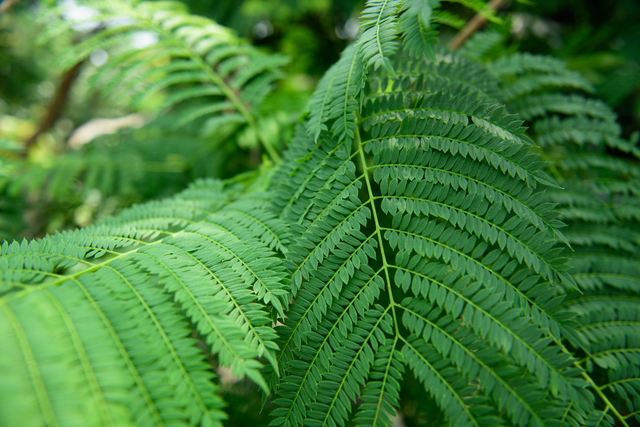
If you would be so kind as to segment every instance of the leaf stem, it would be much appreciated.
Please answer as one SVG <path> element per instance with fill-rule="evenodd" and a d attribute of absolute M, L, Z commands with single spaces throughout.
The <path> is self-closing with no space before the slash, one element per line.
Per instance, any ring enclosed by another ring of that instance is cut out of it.
<path fill-rule="evenodd" d="M 594 390 L 597 395 L 601 398 L 606 405 L 608 410 L 610 410 L 619 420 L 624 427 L 629 427 L 629 425 L 624 418 L 604 394 L 601 389 L 597 386 L 591 377 L 583 370 L 582 375 L 589 384 Z M 578 368 L 582 369 L 576 360 L 575 364 Z"/>
<path fill-rule="evenodd" d="M 377 212 L 375 204 L 375 198 L 373 193 L 363 148 L 360 135 L 359 128 L 356 126 L 355 133 L 355 139 L 360 156 L 365 180 L 374 221 L 374 225 L 378 239 L 383 266 L 387 283 L 387 287 L 392 308 L 392 312 L 394 320 L 394 325 L 396 336 L 399 335 L 398 323 L 395 310 L 396 303 L 394 301 L 389 273 L 389 268 L 384 248 L 384 241 L 382 237 L 380 223 L 377 216 Z"/>

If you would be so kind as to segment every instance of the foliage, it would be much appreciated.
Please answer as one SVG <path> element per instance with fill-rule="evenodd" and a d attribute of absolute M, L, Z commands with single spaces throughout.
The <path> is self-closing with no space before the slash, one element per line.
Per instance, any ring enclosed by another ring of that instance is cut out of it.
<path fill-rule="evenodd" d="M 79 78 L 102 102 L 126 111 L 142 113 L 143 130 L 134 132 L 126 125 L 102 124 L 98 119 L 84 127 L 114 134 L 101 143 L 87 144 L 87 138 L 79 137 L 82 150 L 72 144 L 55 149 L 63 155 L 40 154 L 42 143 L 26 151 L 27 162 L 16 161 L 16 177 L 6 193 L 14 197 L 26 190 L 42 203 L 66 201 L 74 204 L 98 190 L 104 199 L 117 197 L 121 206 L 175 193 L 195 178 L 224 176 L 245 170 L 246 166 L 237 162 L 239 150 L 255 150 L 252 168 L 260 161 L 260 145 L 276 159 L 278 155 L 274 148 L 281 144 L 296 116 L 290 108 L 262 109 L 265 98 L 274 94 L 275 82 L 282 77 L 281 67 L 288 61 L 281 55 L 263 53 L 225 28 L 208 19 L 188 14 L 182 3 L 92 2 L 87 15 L 82 7 L 72 2 L 41 12 L 38 21 L 47 28 L 38 38 L 45 44 L 53 39 L 74 39 L 68 33 L 80 33 L 54 61 L 54 68 L 62 72 L 90 61 L 97 52 L 110 59 L 99 66 L 86 66 Z M 157 187 L 147 187 L 146 193 L 134 189 L 140 182 L 156 182 Z M 206 161 L 212 162 L 208 171 L 202 167 Z M 155 148 L 159 143 L 164 146 L 161 152 Z M 167 134 L 180 135 L 181 141 Z M 278 106 L 277 98 L 270 102 Z"/>
<path fill-rule="evenodd" d="M 584 74 L 594 85 L 597 95 L 614 108 L 619 117 L 621 125 L 630 133 L 640 125 L 640 88 L 638 84 L 640 73 L 640 30 L 634 17 L 640 12 L 640 7 L 637 2 L 626 0 L 615 0 L 606 5 L 588 2 L 565 1 L 561 2 L 541 0 L 537 2 L 534 9 L 519 5 L 515 18 L 521 25 L 516 37 L 523 50 L 539 54 L 551 54 L 566 61 L 569 67 Z"/>
<path fill-rule="evenodd" d="M 123 156 L 140 166 L 124 168 L 121 180 L 137 187 L 155 179 L 143 170 L 157 144 L 189 139 L 163 127 L 163 119 L 198 130 L 209 126 L 212 152 L 248 139 L 261 144 L 271 156 L 261 167 L 226 180 L 201 179 L 171 197 L 136 205 L 85 228 L 55 233 L 38 240 L 4 243 L 0 249 L 0 420 L 2 425 L 220 425 L 234 409 L 225 407 L 225 374 L 261 388 L 274 426 L 390 425 L 400 415 L 410 422 L 407 395 L 421 403 L 433 425 L 604 426 L 640 423 L 639 253 L 640 155 L 636 135 L 626 139 L 609 106 L 580 92 L 592 92 L 591 83 L 556 58 L 510 52 L 499 32 L 478 33 L 460 53 L 439 47 L 437 26 L 449 12 L 435 2 L 367 1 L 362 15 L 361 34 L 320 81 L 282 156 L 264 129 L 288 127 L 292 119 L 279 120 L 269 92 L 284 60 L 258 51 L 210 20 L 189 15 L 178 5 L 155 2 L 94 4 L 104 23 L 123 13 L 132 19 L 100 29 L 59 59 L 70 66 L 98 47 L 114 46 L 117 60 L 94 77 L 141 100 L 163 87 L 160 122 L 140 130 L 140 153 L 94 144 L 75 160 L 88 177 L 106 155 Z M 158 43 L 139 50 L 116 49 L 140 29 L 158 31 Z M 74 24 L 56 19 L 65 10 L 45 9 L 50 36 Z M 460 2 L 498 22 L 482 1 Z M 187 153 L 200 143 L 185 144 Z"/>

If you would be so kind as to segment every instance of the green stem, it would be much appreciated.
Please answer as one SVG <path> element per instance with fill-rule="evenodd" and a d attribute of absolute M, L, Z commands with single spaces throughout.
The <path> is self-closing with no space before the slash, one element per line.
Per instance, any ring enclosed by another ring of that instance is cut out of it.
<path fill-rule="evenodd" d="M 378 239 L 383 266 L 387 283 L 387 287 L 392 308 L 392 313 L 394 320 L 394 326 L 397 337 L 399 334 L 398 323 L 395 310 L 395 306 L 397 305 L 394 300 L 391 287 L 391 282 L 389 274 L 389 268 L 384 248 L 384 241 L 381 234 L 381 229 L 377 214 L 374 197 L 367 167 L 366 159 L 361 141 L 360 133 L 358 128 L 355 129 L 355 142 L 360 155 L 363 171 L 368 193 L 373 217 L 374 221 L 374 225 Z"/>
<path fill-rule="evenodd" d="M 620 421 L 624 427 L 629 427 L 629 425 L 624 418 L 604 394 L 587 373 L 583 369 L 582 374 L 585 379 L 591 386 L 599 397 L 603 400 L 607 407 L 607 410 L 611 410 L 611 411 Z M 575 365 L 580 369 L 582 369 L 576 360 Z"/>

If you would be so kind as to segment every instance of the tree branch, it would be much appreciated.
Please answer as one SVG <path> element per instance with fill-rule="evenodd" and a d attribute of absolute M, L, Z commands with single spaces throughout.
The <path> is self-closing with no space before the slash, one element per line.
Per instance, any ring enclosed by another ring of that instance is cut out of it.
<path fill-rule="evenodd" d="M 478 12 L 465 26 L 450 42 L 448 45 L 449 50 L 454 50 L 462 46 L 466 41 L 470 37 L 484 25 L 488 21 Z M 491 9 L 496 10 L 504 4 L 508 0 L 492 0 L 488 6 Z"/>
<path fill-rule="evenodd" d="M 36 132 L 25 141 L 25 150 L 22 154 L 26 156 L 30 147 L 36 142 L 38 137 L 53 126 L 60 116 L 68 98 L 69 93 L 73 83 L 78 75 L 82 62 L 79 62 L 63 74 L 59 85 L 52 101 L 49 105 L 46 113 Z"/>
<path fill-rule="evenodd" d="M 20 0 L 6 0 L 1 3 L 0 4 L 0 13 L 3 13 L 7 11 L 19 1 Z"/>

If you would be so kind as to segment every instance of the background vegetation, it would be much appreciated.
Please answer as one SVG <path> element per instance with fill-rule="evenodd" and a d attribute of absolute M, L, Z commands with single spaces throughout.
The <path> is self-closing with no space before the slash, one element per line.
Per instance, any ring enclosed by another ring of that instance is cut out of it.
<path fill-rule="evenodd" d="M 133 108 L 123 100 L 100 91 L 91 78 L 109 60 L 106 51 L 100 49 L 76 66 L 52 67 L 63 52 L 87 36 L 83 30 L 60 38 L 33 37 L 33 23 L 42 7 L 37 2 L 19 1 L 0 17 L 0 137 L 3 141 L 3 166 L 0 177 L 1 198 L 0 237 L 5 239 L 38 237 L 56 230 L 87 225 L 132 204 L 172 194 L 199 177 L 228 177 L 256 167 L 260 162 L 260 149 L 251 135 L 244 135 L 239 144 L 226 141 L 226 147 L 206 147 L 208 136 L 196 124 L 180 130 L 178 140 L 160 130 L 167 117 L 137 130 L 141 123 L 149 120 L 162 102 L 161 96 L 152 97 Z M 640 126 L 640 99 L 639 90 L 640 30 L 635 18 L 640 12 L 637 2 L 630 0 L 606 2 L 541 0 L 534 3 L 509 3 L 500 13 L 503 23 L 490 23 L 489 28 L 503 35 L 509 50 L 553 55 L 566 61 L 569 67 L 582 73 L 595 87 L 595 95 L 606 101 L 617 113 L 624 136 L 630 136 Z M 285 75 L 268 104 L 284 113 L 273 119 L 268 131 L 277 139 L 286 139 L 318 80 L 337 59 L 342 49 L 358 35 L 358 17 L 364 2 L 352 0 L 263 1 L 259 0 L 232 1 L 194 0 L 184 2 L 193 13 L 212 18 L 235 31 L 266 52 L 280 53 L 294 59 L 284 67 Z M 444 10 L 460 17 L 441 27 L 440 39 L 449 41 L 474 12 L 461 4 L 444 4 Z M 111 154 L 130 161 L 119 170 L 114 170 L 112 161 L 94 162 L 104 146 L 112 147 Z M 83 125 L 92 122 L 98 133 L 119 131 L 93 139 L 91 132 L 70 137 Z M 100 124 L 91 119 L 130 117 L 127 121 Z M 162 144 L 151 142 L 149 135 L 163 134 Z M 66 153 L 71 155 L 61 164 L 52 160 Z M 179 142 L 188 137 L 196 149 Z M 147 147 L 139 146 L 131 141 L 146 141 Z M 80 149 L 80 144 L 93 141 Z"/>

